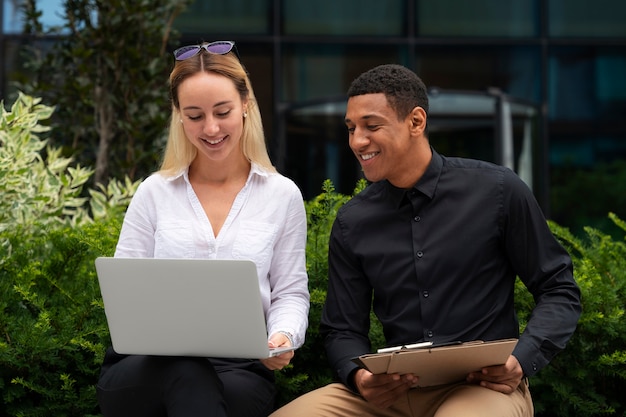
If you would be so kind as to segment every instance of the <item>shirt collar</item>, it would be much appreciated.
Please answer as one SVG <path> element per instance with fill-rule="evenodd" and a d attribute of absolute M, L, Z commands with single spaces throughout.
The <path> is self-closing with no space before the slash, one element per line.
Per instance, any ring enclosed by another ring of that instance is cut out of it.
<path fill-rule="evenodd" d="M 404 202 L 408 192 L 418 192 L 424 195 L 430 199 L 434 197 L 439 179 L 443 168 L 443 159 L 432 147 L 432 158 L 426 170 L 419 180 L 409 190 L 396 187 L 387 181 L 385 181 L 391 198 L 398 208 Z"/>
<path fill-rule="evenodd" d="M 268 172 L 264 168 L 257 164 L 251 161 L 251 167 L 250 172 L 248 176 L 247 182 L 249 182 L 253 175 L 257 175 L 263 177 L 268 177 Z M 187 167 L 176 174 L 172 176 L 166 178 L 166 181 L 171 182 L 183 177 L 186 182 L 189 182 L 188 171 L 189 173 L 189 167 Z"/>

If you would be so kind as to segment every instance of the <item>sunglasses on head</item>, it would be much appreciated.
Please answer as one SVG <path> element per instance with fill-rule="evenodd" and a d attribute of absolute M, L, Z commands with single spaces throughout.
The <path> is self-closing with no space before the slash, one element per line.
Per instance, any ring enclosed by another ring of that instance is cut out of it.
<path fill-rule="evenodd" d="M 176 60 L 180 61 L 188 59 L 198 54 L 203 49 L 212 54 L 223 55 L 233 51 L 239 60 L 239 55 L 233 41 L 214 41 L 216 42 L 205 43 L 198 45 L 192 45 L 180 47 L 173 52 Z"/>

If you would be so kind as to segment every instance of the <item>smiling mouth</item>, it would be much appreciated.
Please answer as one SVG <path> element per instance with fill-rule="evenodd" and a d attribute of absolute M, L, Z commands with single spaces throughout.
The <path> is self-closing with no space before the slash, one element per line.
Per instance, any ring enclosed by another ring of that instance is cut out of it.
<path fill-rule="evenodd" d="M 216 145 L 224 141 L 227 137 L 228 136 L 226 136 L 216 140 L 200 139 L 205 143 L 206 143 L 210 145 Z"/>
<path fill-rule="evenodd" d="M 373 153 L 361 154 L 359 155 L 362 160 L 365 161 L 369 160 L 378 155 L 380 153 L 378 152 L 371 152 Z"/>

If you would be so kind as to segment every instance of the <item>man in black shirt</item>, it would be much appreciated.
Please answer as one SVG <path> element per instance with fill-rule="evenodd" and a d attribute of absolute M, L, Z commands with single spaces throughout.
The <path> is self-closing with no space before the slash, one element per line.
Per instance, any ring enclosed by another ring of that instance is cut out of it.
<path fill-rule="evenodd" d="M 575 329 L 581 311 L 579 290 L 573 278 L 571 259 L 552 234 L 530 189 L 509 169 L 482 161 L 444 157 L 431 148 L 426 134 L 428 103 L 426 86 L 413 72 L 399 65 L 382 65 L 362 74 L 351 84 L 345 120 L 349 133 L 349 143 L 371 185 L 339 210 L 330 237 L 328 294 L 320 327 L 325 336 L 327 355 L 339 381 L 302 396 L 276 412 L 275 416 L 485 416 L 533 416 L 533 408 L 527 381 L 564 348 Z M 370 307 L 381 321 L 388 346 L 424 341 L 436 343 L 520 338 L 507 362 L 468 374 L 465 381 L 420 389 L 418 375 L 375 375 L 353 363 L 352 358 L 372 351 L 368 336 Z M 513 300 L 515 280 L 518 275 L 537 301 L 524 333 L 520 335 Z"/>

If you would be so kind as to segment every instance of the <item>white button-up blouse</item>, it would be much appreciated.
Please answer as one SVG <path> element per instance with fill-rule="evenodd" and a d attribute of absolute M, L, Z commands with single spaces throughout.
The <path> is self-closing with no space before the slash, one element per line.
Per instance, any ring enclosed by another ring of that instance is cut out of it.
<path fill-rule="evenodd" d="M 116 257 L 243 259 L 253 260 L 256 265 L 269 335 L 281 331 L 288 332 L 293 336 L 294 344 L 299 347 L 303 344 L 308 323 L 309 297 L 305 258 L 306 236 L 306 215 L 301 192 L 293 181 L 279 174 L 267 172 L 253 163 L 245 185 L 236 197 L 219 235 L 215 237 L 210 223 L 189 181 L 187 170 L 174 177 L 165 177 L 158 173 L 153 174 L 140 184 L 126 212 L 115 254 Z"/>

